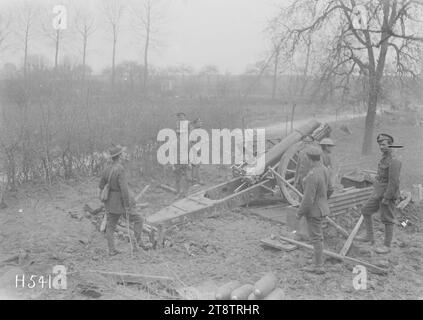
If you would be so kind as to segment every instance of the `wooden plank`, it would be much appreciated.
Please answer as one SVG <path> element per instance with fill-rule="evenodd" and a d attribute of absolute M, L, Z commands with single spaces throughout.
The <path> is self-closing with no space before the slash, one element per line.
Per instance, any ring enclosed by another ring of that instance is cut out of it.
<path fill-rule="evenodd" d="M 171 187 L 164 184 L 160 184 L 159 187 L 167 191 L 169 191 L 173 193 L 177 193 L 177 190 Z"/>
<path fill-rule="evenodd" d="M 327 216 L 326 215 L 326 220 L 342 234 L 346 237 L 348 238 L 349 234 L 348 233 L 344 228 L 339 225 L 329 217 Z"/>
<path fill-rule="evenodd" d="M 351 233 L 348 238 L 340 252 L 341 257 L 342 256 L 345 256 L 348 252 L 350 248 L 354 238 L 356 235 L 361 225 L 363 220 L 363 216 L 361 215 L 356 225 Z"/>
<path fill-rule="evenodd" d="M 269 238 L 264 238 L 266 239 L 261 239 L 260 241 L 263 245 L 276 249 L 287 251 L 289 251 L 287 252 L 295 250 L 299 247 L 295 245 L 285 244 L 284 244 L 277 240 Z"/>
<path fill-rule="evenodd" d="M 149 186 L 150 185 L 146 185 L 143 189 L 135 198 L 135 199 L 136 204 L 145 193 L 148 190 Z"/>
<path fill-rule="evenodd" d="M 151 281 L 157 280 L 166 281 L 173 281 L 176 279 L 175 278 L 164 276 L 151 275 L 141 274 L 126 273 L 120 272 L 112 272 L 96 270 L 88 270 L 88 272 L 99 274 L 112 277 L 116 281 L 120 282 L 135 283 L 143 283 L 148 280 Z"/>
<path fill-rule="evenodd" d="M 323 253 L 329 256 L 343 261 L 347 263 L 360 264 L 365 266 L 369 268 L 370 270 L 375 271 L 381 274 L 387 274 L 388 270 L 374 265 L 368 262 L 346 256 L 341 256 L 340 254 L 332 252 L 327 250 L 323 250 Z M 302 242 L 291 239 L 286 237 L 280 236 L 279 237 L 280 239 L 297 245 L 310 250 L 314 250 L 313 246 L 306 244 Z"/>
<path fill-rule="evenodd" d="M 296 194 L 302 198 L 303 196 L 303 194 L 293 186 L 278 173 L 272 168 L 269 168 L 270 171 L 280 180 L 289 188 L 296 193 Z"/>

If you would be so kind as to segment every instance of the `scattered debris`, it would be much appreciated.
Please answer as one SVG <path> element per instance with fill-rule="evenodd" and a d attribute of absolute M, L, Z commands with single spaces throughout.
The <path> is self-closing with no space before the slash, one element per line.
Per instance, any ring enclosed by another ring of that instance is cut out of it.
<path fill-rule="evenodd" d="M 177 190 L 171 187 L 164 184 L 160 184 L 159 187 L 167 191 L 169 191 L 176 194 L 177 192 Z"/>
<path fill-rule="evenodd" d="M 83 295 L 91 298 L 96 299 L 100 298 L 103 295 L 99 292 L 99 288 L 96 286 L 92 284 L 78 284 L 75 289 L 78 292 Z"/>
<path fill-rule="evenodd" d="M 89 270 L 88 272 L 100 274 L 106 276 L 108 276 L 112 278 L 118 283 L 132 283 L 139 284 L 143 283 L 147 280 L 173 281 L 175 280 L 173 277 L 161 276 L 152 275 L 138 274 L 118 272 L 111 272 L 96 270 Z"/>

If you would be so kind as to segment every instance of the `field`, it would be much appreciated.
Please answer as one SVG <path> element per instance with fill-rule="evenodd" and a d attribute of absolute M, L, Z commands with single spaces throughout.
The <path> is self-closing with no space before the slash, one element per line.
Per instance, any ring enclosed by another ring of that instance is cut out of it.
<path fill-rule="evenodd" d="M 367 289 L 358 291 L 353 288 L 352 282 L 354 275 L 351 267 L 331 260 L 325 261 L 328 271 L 324 276 L 311 275 L 300 271 L 311 257 L 310 253 L 302 249 L 286 252 L 265 249 L 259 244 L 261 239 L 273 233 L 287 234 L 285 227 L 268 221 L 251 214 L 247 208 L 238 208 L 231 211 L 216 212 L 214 215 L 194 220 L 176 229 L 171 236 L 172 245 L 161 250 L 135 253 L 132 257 L 127 242 L 117 240 L 117 247 L 125 253 L 114 257 L 108 257 L 105 238 L 94 226 L 83 212 L 84 203 L 96 208 L 100 204 L 97 198 L 97 179 L 88 179 L 78 182 L 61 183 L 49 188 L 28 185 L 7 196 L 8 208 L 0 210 L 0 253 L 5 256 L 25 250 L 20 263 L 0 266 L 0 298 L 40 299 L 162 299 L 174 297 L 173 289 L 185 287 L 195 287 L 208 298 L 216 287 L 233 279 L 252 284 L 268 271 L 273 271 L 280 280 L 279 286 L 284 289 L 287 299 L 423 299 L 423 207 L 414 207 L 415 214 L 420 218 L 412 228 L 396 228 L 392 251 L 388 256 L 379 257 L 364 245 L 352 253 L 359 258 L 389 266 L 390 273 L 386 276 L 368 273 Z M 402 122 L 380 119 L 375 132 L 390 132 L 399 144 L 405 145 L 404 150 L 398 152 L 402 160 L 401 189 L 412 191 L 412 184 L 423 183 L 423 144 L 421 140 L 423 127 L 412 127 Z M 361 160 L 360 149 L 364 123 L 363 119 L 355 119 L 347 123 L 353 134 L 349 135 L 339 129 L 341 122 L 334 123 L 332 137 L 337 143 L 335 154 L 337 164 Z M 65 265 L 68 273 L 66 290 L 42 289 L 39 284 L 33 289 L 15 289 L 15 274 L 44 275 L 51 274 L 53 265 Z M 167 283 L 167 291 L 157 282 L 148 282 L 142 286 L 122 286 L 92 270 L 113 271 L 174 277 L 178 280 Z M 143 211 L 147 215 L 171 203 L 173 196 L 157 187 L 158 181 L 131 181 L 133 188 L 140 191 L 146 184 L 152 185 L 143 202 L 149 202 L 149 207 Z M 230 177 L 230 170 L 211 166 L 203 169 L 205 180 L 209 186 L 224 181 Z M 329 226 L 325 231 L 325 246 L 339 251 L 344 239 Z M 366 158 L 370 169 L 375 169 L 379 154 L 374 146 L 375 152 Z M 350 230 L 358 216 L 349 216 L 342 220 L 342 225 Z M 379 243 L 383 240 L 382 225 L 376 223 L 376 236 Z"/>

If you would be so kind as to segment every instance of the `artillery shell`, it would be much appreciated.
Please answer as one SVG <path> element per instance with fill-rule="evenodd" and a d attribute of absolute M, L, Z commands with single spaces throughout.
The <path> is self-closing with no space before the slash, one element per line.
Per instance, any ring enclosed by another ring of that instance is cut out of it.
<path fill-rule="evenodd" d="M 259 298 L 262 298 L 268 295 L 275 288 L 277 283 L 277 279 L 275 275 L 272 273 L 268 273 L 263 277 L 255 283 L 255 287 L 254 291 L 255 295 Z"/>
<path fill-rule="evenodd" d="M 231 294 L 231 299 L 234 300 L 247 300 L 249 296 L 253 291 L 254 290 L 254 286 L 250 284 L 246 284 L 234 290 Z"/>
<path fill-rule="evenodd" d="M 216 292 L 215 296 L 216 300 L 226 300 L 230 299 L 230 298 L 232 291 L 241 286 L 241 284 L 239 281 L 235 280 L 227 283 L 220 287 Z"/>

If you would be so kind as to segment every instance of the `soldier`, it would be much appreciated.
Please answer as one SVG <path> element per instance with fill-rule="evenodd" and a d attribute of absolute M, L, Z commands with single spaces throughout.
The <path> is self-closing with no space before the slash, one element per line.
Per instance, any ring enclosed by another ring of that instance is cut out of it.
<path fill-rule="evenodd" d="M 203 183 L 200 176 L 200 161 L 199 157 L 201 156 L 200 154 L 200 150 L 195 149 L 194 151 L 193 149 L 193 158 L 191 162 L 191 170 L 192 168 L 191 175 L 192 181 L 201 185 L 203 185 Z M 197 129 L 202 127 L 202 123 L 200 118 L 198 118 L 193 121 L 192 125 L 193 129 Z M 195 145 L 196 142 L 192 142 L 192 146 Z"/>
<path fill-rule="evenodd" d="M 177 138 L 178 150 L 177 159 L 177 163 L 173 165 L 174 174 L 175 176 L 175 187 L 177 195 L 176 199 L 177 198 L 181 198 L 186 196 L 188 192 L 189 185 L 188 180 L 188 175 L 189 163 L 181 163 L 180 146 L 181 135 L 189 135 L 190 123 L 188 123 L 188 127 L 186 128 L 182 125 L 181 121 L 187 121 L 185 113 L 181 112 L 176 113 L 177 119 L 177 126 L 176 130 Z M 188 160 L 188 154 L 187 157 Z"/>
<path fill-rule="evenodd" d="M 294 180 L 294 187 L 303 194 L 303 183 L 302 183 L 304 178 L 308 173 L 310 169 L 310 163 L 306 153 L 308 149 L 309 148 L 313 146 L 314 142 L 314 138 L 310 135 L 306 135 L 302 137 L 302 142 L 304 143 L 304 147 L 299 151 Z"/>
<path fill-rule="evenodd" d="M 331 155 L 332 149 L 335 145 L 331 138 L 325 138 L 321 140 L 319 144 L 320 144 L 322 151 L 322 162 L 325 167 L 331 169 L 333 168 L 332 165 Z"/>
<path fill-rule="evenodd" d="M 403 146 L 393 146 L 394 139 L 391 135 L 381 133 L 377 137 L 377 142 L 382 153 L 382 157 L 378 164 L 377 174 L 374 183 L 374 189 L 372 194 L 363 207 L 361 211 L 366 229 L 366 235 L 363 237 L 357 237 L 356 240 L 370 243 L 372 246 L 374 243 L 374 239 L 372 215 L 380 209 L 381 215 L 381 220 L 385 227 L 385 234 L 384 245 L 375 249 L 375 253 L 384 254 L 389 253 L 392 240 L 395 217 L 394 210 L 395 201 L 399 196 L 400 173 L 401 167 L 401 162 L 393 156 L 392 148 L 400 148 Z"/>
<path fill-rule="evenodd" d="M 136 244 L 143 248 L 145 248 L 142 242 L 141 234 L 143 225 L 143 221 L 142 217 L 133 211 L 135 204 L 134 198 L 130 195 L 125 170 L 120 160 L 124 149 L 121 147 L 112 147 L 109 151 L 112 162 L 103 172 L 99 185 L 101 191 L 109 183 L 109 194 L 107 199 L 105 202 L 105 208 L 107 216 L 106 236 L 110 257 L 120 253 L 121 252 L 115 249 L 114 238 L 114 233 L 119 219 L 123 214 L 127 220 L 128 218 L 130 223 L 134 223 L 134 233 Z"/>
<path fill-rule="evenodd" d="M 305 191 L 297 213 L 297 219 L 300 220 L 304 215 L 306 219 L 309 236 L 314 248 L 314 266 L 306 267 L 305 266 L 304 271 L 320 274 L 324 274 L 325 272 L 323 265 L 323 242 L 322 221 L 324 217 L 330 213 L 328 199 L 333 192 L 333 188 L 330 179 L 328 171 L 322 164 L 321 159 L 321 152 L 319 148 L 315 147 L 311 147 L 307 149 L 306 154 L 310 162 L 310 170 L 304 180 L 304 187 Z"/>

